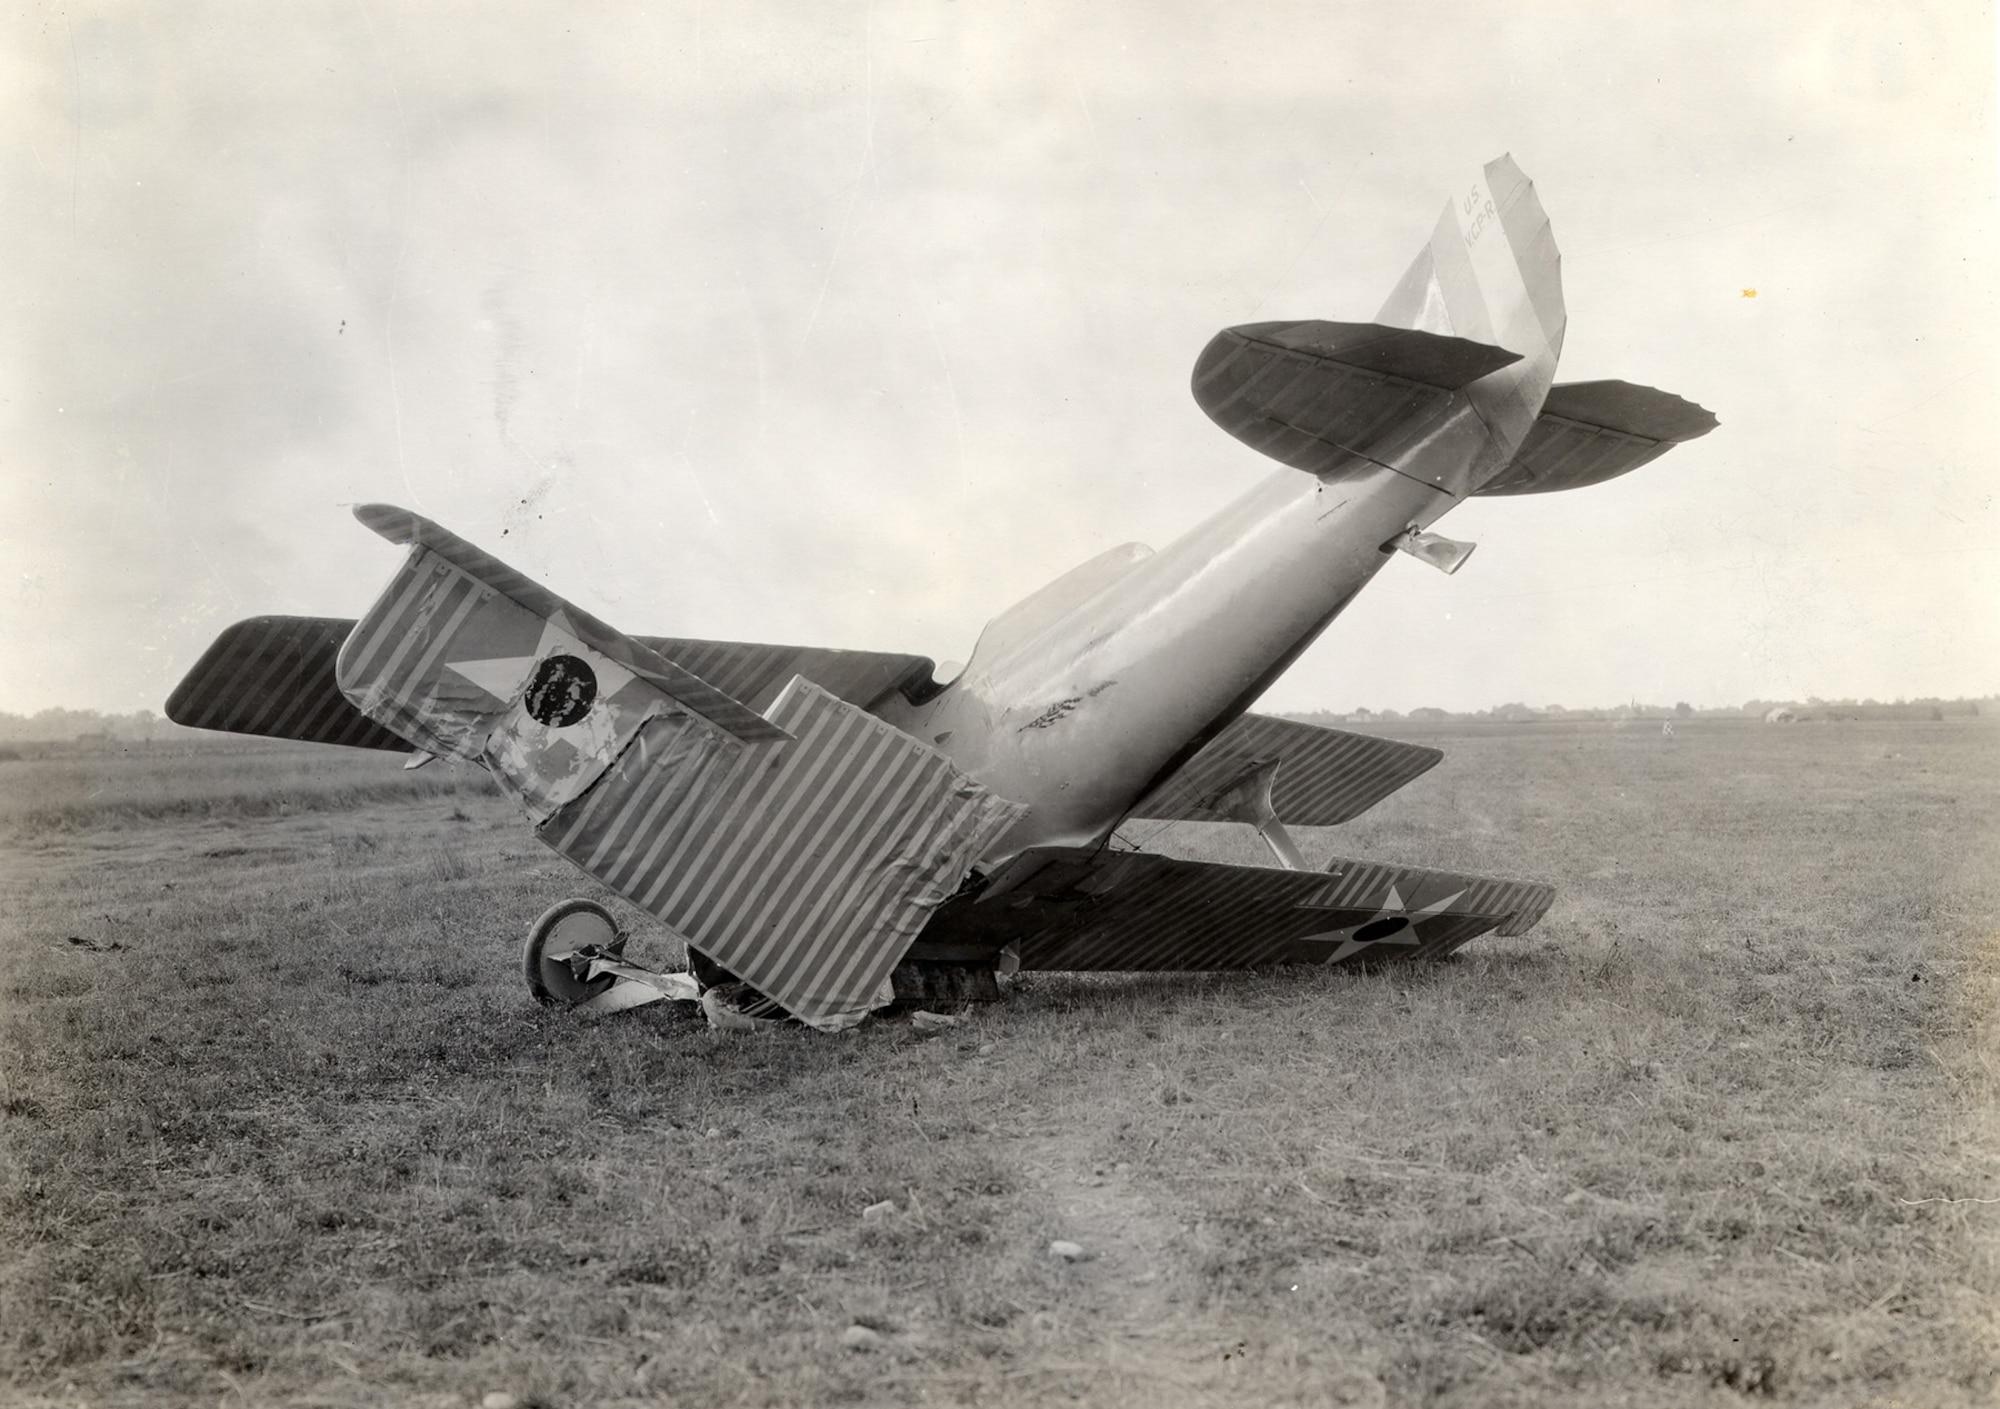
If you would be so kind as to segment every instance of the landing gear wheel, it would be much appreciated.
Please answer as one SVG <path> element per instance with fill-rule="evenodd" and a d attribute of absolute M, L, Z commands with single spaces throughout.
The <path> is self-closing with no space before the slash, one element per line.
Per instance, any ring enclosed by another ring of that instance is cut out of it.
<path fill-rule="evenodd" d="M 618 979 L 608 974 L 586 980 L 590 959 L 620 956 L 626 938 L 609 909 L 590 899 L 574 898 L 557 903 L 537 919 L 528 932 L 523 955 L 526 982 L 532 995 L 543 1005 L 574 1007 L 609 989 Z"/>

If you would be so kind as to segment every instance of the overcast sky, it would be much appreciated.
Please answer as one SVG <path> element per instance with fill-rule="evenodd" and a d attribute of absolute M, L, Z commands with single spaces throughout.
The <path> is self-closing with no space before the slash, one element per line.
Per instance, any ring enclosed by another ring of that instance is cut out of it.
<path fill-rule="evenodd" d="M 0 710 L 154 708 L 224 624 L 259 613 L 359 615 L 399 561 L 344 506 L 385 499 L 434 517 L 628 631 L 908 650 L 963 660 L 984 620 L 1070 565 L 1127 539 L 1165 543 L 1266 474 L 1269 464 L 1206 421 L 1186 389 L 1194 357 L 1217 328 L 1257 319 L 1372 317 L 1455 189 L 1504 151 L 1534 180 L 1561 247 L 1570 320 L 1562 380 L 1620 377 L 1681 393 L 1718 413 L 1721 429 L 1608 486 L 1464 505 L 1439 526 L 1481 548 L 1455 578 L 1399 557 L 1264 701 L 1285 709 L 1980 694 L 2000 690 L 1994 23 L 1987 4 L 1113 3 L 247 4 L 22 5 L 0 24 L 0 284 L 7 312 L 0 336 Z"/>

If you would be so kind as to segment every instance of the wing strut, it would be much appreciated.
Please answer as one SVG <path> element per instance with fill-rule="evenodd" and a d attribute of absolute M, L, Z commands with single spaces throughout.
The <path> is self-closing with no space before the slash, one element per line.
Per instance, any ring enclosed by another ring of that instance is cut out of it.
<path fill-rule="evenodd" d="M 1272 802 L 1272 788 L 1283 760 L 1274 758 L 1255 766 L 1230 787 L 1212 800 L 1211 807 L 1223 820 L 1243 822 L 1253 826 L 1281 865 L 1294 871 L 1311 870 L 1278 816 Z"/>

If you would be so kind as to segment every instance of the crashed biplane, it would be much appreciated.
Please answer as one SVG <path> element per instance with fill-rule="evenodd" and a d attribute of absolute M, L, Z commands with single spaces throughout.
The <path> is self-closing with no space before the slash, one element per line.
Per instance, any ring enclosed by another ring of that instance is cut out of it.
<path fill-rule="evenodd" d="M 895 1001 L 990 995 L 995 971 L 1221 969 L 1444 956 L 1483 932 L 1523 933 L 1550 905 L 1548 886 L 1352 859 L 1309 868 L 1286 828 L 1344 823 L 1437 763 L 1438 750 L 1249 713 L 1250 706 L 1399 550 L 1452 573 L 1473 549 L 1429 530 L 1467 496 L 1550 492 L 1609 480 L 1715 427 L 1711 413 L 1676 396 L 1619 381 L 1553 382 L 1566 324 L 1557 250 L 1532 184 L 1503 156 L 1458 196 L 1373 323 L 1269 322 L 1226 328 L 1196 359 L 1191 390 L 1221 428 L 1286 467 L 1161 551 L 1128 543 L 1077 567 L 988 623 L 964 671 L 945 682 L 921 656 L 623 634 L 422 516 L 377 504 L 356 510 L 362 523 L 410 551 L 388 588 L 360 621 L 263 616 L 228 628 L 171 696 L 166 712 L 183 725 L 453 758 L 483 766 L 520 805 L 541 840 L 686 942 L 691 973 L 660 975 L 627 965 L 613 915 L 587 899 L 558 904 L 531 929 L 525 962 L 536 995 L 601 1011 L 662 997 L 707 998 L 711 1018 L 749 1006 L 837 1029 Z M 1236 821 L 1257 828 L 1279 865 L 1258 867 L 1188 861 L 1110 844 L 1121 823 L 1139 818 Z"/>

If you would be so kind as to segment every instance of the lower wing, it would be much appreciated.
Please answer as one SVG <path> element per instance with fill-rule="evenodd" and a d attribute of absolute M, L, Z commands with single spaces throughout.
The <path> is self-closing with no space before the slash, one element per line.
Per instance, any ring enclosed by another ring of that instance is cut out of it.
<path fill-rule="evenodd" d="M 1440 762 L 1444 754 L 1436 749 L 1248 712 L 1239 717 L 1130 811 L 1133 819 L 1186 820 L 1238 820 L 1225 799 L 1257 771 L 1276 764 L 1271 796 L 1276 818 L 1289 825 L 1328 826 L 1349 821 Z"/>
<path fill-rule="evenodd" d="M 1010 950 L 1024 970 L 1103 970 L 1142 971 L 1243 969 L 1282 964 L 1337 964 L 1405 957 L 1440 958 L 1487 931 L 1516 936 L 1535 925 L 1555 894 L 1549 885 L 1370 862 L 1335 859 L 1323 873 L 1180 860 L 1152 853 L 1034 847 L 997 869 L 984 888 L 955 897 L 937 912 L 918 939 L 915 957 L 977 960 Z"/>

